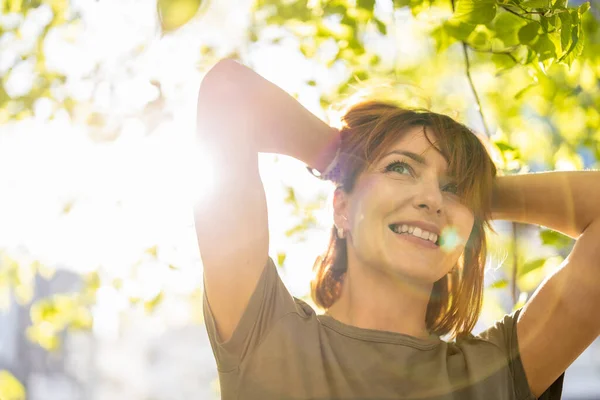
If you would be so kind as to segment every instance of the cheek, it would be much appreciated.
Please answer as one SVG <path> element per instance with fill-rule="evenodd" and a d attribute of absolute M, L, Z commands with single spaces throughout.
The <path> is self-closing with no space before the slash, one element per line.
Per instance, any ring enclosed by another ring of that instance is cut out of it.
<path fill-rule="evenodd" d="M 360 198 L 355 202 L 351 209 L 351 214 L 349 222 L 352 237 L 352 241 L 355 247 L 363 247 L 368 244 L 369 238 L 373 238 L 373 232 L 375 228 L 373 210 L 375 205 L 369 203 L 368 199 Z"/>
<path fill-rule="evenodd" d="M 470 209 L 463 205 L 454 205 L 448 208 L 448 224 L 451 228 L 451 234 L 449 238 L 449 243 L 459 246 L 456 248 L 448 249 L 449 254 L 457 252 L 460 254 L 464 248 L 470 236 L 474 222 L 474 216 Z"/>
<path fill-rule="evenodd" d="M 385 199 L 392 197 L 385 195 L 381 195 L 381 191 L 376 192 L 380 195 L 374 195 L 373 191 L 361 193 L 363 196 L 356 196 L 350 208 L 350 218 L 349 222 L 353 244 L 357 247 L 372 247 L 377 243 L 381 243 L 381 238 L 385 216 L 387 211 L 385 210 L 390 210 L 390 205 L 386 204 Z"/>

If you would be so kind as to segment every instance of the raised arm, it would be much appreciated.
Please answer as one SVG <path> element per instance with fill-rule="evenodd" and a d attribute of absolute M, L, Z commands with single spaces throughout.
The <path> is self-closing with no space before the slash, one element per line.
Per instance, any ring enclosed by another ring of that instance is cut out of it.
<path fill-rule="evenodd" d="M 600 217 L 600 208 L 597 204 L 600 200 L 600 171 L 570 171 L 566 172 L 549 172 L 498 177 L 495 184 L 493 198 L 493 219 L 503 219 L 532 224 L 542 225 L 560 232 L 573 238 L 577 238 L 592 222 Z"/>
<path fill-rule="evenodd" d="M 528 381 L 534 395 L 540 396 L 600 334 L 600 205 L 600 172 L 590 171 L 556 172 L 499 177 L 494 188 L 493 212 L 494 218 L 543 225 L 577 239 L 572 252 L 559 269 L 545 280 L 524 307 L 517 324 L 517 332 L 523 364 Z"/>
<path fill-rule="evenodd" d="M 194 206 L 195 224 L 201 258 L 203 263 L 206 292 L 221 341 L 225 342 L 230 338 L 249 300 L 267 260 L 269 243 L 267 209 L 264 190 L 259 174 L 257 157 L 259 152 L 271 152 L 292 156 L 320 170 L 324 169 L 334 155 L 338 138 L 336 130 L 330 127 L 303 107 L 292 97 L 248 68 L 232 60 L 221 60 L 204 77 L 199 91 L 197 114 L 197 140 L 210 160 L 214 183 Z"/>

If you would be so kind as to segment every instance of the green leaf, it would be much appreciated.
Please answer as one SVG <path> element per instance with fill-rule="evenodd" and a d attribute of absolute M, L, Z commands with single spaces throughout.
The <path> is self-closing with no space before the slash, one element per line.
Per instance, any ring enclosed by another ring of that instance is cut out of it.
<path fill-rule="evenodd" d="M 395 8 L 399 8 L 404 7 L 411 6 L 412 1 L 410 0 L 394 0 L 393 3 Z"/>
<path fill-rule="evenodd" d="M 555 58 L 556 58 L 565 51 L 562 47 L 561 38 L 560 32 L 559 32 L 555 30 L 552 32 L 548 33 L 548 37 L 552 42 L 554 44 L 555 50 Z"/>
<path fill-rule="evenodd" d="M 536 259 L 531 261 L 527 263 L 519 269 L 518 274 L 519 277 L 523 276 L 537 269 L 541 268 L 545 264 L 546 260 L 545 258 L 539 258 L 541 259 Z"/>
<path fill-rule="evenodd" d="M 381 58 L 377 55 L 373 55 L 369 62 L 369 65 L 374 66 L 380 63 L 381 62 Z"/>
<path fill-rule="evenodd" d="M 541 230 L 540 233 L 540 238 L 545 246 L 546 245 L 552 246 L 558 249 L 562 249 L 568 246 L 572 241 L 570 238 L 558 232 L 551 230 Z"/>
<path fill-rule="evenodd" d="M 354 71 L 353 75 L 353 79 L 357 82 L 359 82 L 366 81 L 369 77 L 369 72 L 363 69 L 355 71 Z"/>
<path fill-rule="evenodd" d="M 4 1 L 1 3 L 3 7 L 1 8 L 3 14 L 5 12 L 16 13 L 22 12 L 21 11 L 23 1 L 21 0 L 9 0 L 9 1 L 5 3 Z"/>
<path fill-rule="evenodd" d="M 579 14 L 576 10 L 572 10 L 571 14 L 571 18 L 573 22 L 571 36 L 571 46 L 567 51 L 559 60 L 559 62 L 563 62 L 570 66 L 576 58 L 582 54 L 584 47 L 584 31 L 581 26 L 581 22 Z"/>
<path fill-rule="evenodd" d="M 452 43 L 456 42 L 456 38 L 452 35 L 450 35 L 444 24 L 439 26 L 433 30 L 430 34 L 434 40 L 436 45 L 436 49 L 438 53 L 445 51 Z"/>
<path fill-rule="evenodd" d="M 469 37 L 469 42 L 476 48 L 480 48 L 489 47 L 491 36 L 489 30 L 485 29 L 481 29 L 477 28 Z"/>
<path fill-rule="evenodd" d="M 537 37 L 540 26 L 538 22 L 531 22 L 519 29 L 518 36 L 520 43 L 525 44 L 530 44 Z"/>
<path fill-rule="evenodd" d="M 498 141 L 493 143 L 503 152 L 512 151 L 517 151 L 517 149 L 509 144 L 504 142 Z"/>
<path fill-rule="evenodd" d="M 492 23 L 492 30 L 496 38 L 500 39 L 506 47 L 514 46 L 520 43 L 518 35 L 519 30 L 528 23 L 524 20 L 508 12 L 502 12 L 504 13 L 499 13 Z"/>
<path fill-rule="evenodd" d="M 552 58 L 556 58 L 556 48 L 554 44 L 549 37 L 547 33 L 539 36 L 538 40 L 530 46 L 538 53 L 539 60 L 542 61 Z"/>
<path fill-rule="evenodd" d="M 181 27 L 191 20 L 196 14 L 201 6 L 202 0 L 157 0 L 157 11 L 161 26 L 163 32 L 169 32 L 174 31 Z"/>
<path fill-rule="evenodd" d="M 549 0 L 523 0 L 521 3 L 522 6 L 529 8 L 547 8 L 551 5 Z"/>
<path fill-rule="evenodd" d="M 500 289 L 504 288 L 508 286 L 508 282 L 506 279 L 503 279 L 496 281 L 490 285 L 489 286 L 490 289 Z"/>
<path fill-rule="evenodd" d="M 545 32 L 548 32 L 554 30 L 558 22 L 558 17 L 555 15 L 551 15 L 547 17 L 542 16 L 540 20 L 540 21 Z"/>
<path fill-rule="evenodd" d="M 162 291 L 160 291 L 155 297 L 150 300 L 145 302 L 144 304 L 144 308 L 145 312 L 149 314 L 149 313 L 153 312 L 156 307 L 162 302 L 164 297 Z"/>
<path fill-rule="evenodd" d="M 377 18 L 374 18 L 373 21 L 374 21 L 379 32 L 383 35 L 387 35 L 387 28 L 386 24 Z"/>
<path fill-rule="evenodd" d="M 578 9 L 579 15 L 582 15 L 590 9 L 590 3 L 588 2 L 584 2 L 586 3 L 581 4 Z"/>
<path fill-rule="evenodd" d="M 433 1 L 431 0 L 393 0 L 394 8 L 410 7 L 413 16 L 418 16 L 421 12 L 426 10 L 430 6 Z"/>
<path fill-rule="evenodd" d="M 357 0 L 357 6 L 364 9 L 371 11 L 373 11 L 375 3 L 375 0 Z"/>
<path fill-rule="evenodd" d="M 561 21 L 561 32 L 560 30 L 561 38 L 561 45 L 563 49 L 568 49 L 571 42 L 572 26 L 572 20 L 569 12 L 563 12 L 558 15 Z"/>
<path fill-rule="evenodd" d="M 324 15 L 326 16 L 333 15 L 337 14 L 342 16 L 346 15 L 348 11 L 346 6 L 345 4 L 335 3 L 328 3 L 323 7 Z"/>
<path fill-rule="evenodd" d="M 317 49 L 313 41 L 304 41 L 300 44 L 299 49 L 303 55 L 307 58 L 311 58 L 315 56 Z"/>
<path fill-rule="evenodd" d="M 555 9 L 563 9 L 567 7 L 568 1 L 569 0 L 556 0 L 552 8 Z"/>
<path fill-rule="evenodd" d="M 286 253 L 282 252 L 281 252 L 277 254 L 277 263 L 279 267 L 283 267 L 285 261 L 287 256 Z"/>
<path fill-rule="evenodd" d="M 520 90 L 519 91 L 515 96 L 515 99 L 519 99 L 528 91 L 532 88 L 538 86 L 538 83 L 533 83 Z"/>
<path fill-rule="evenodd" d="M 458 0 L 455 12 L 451 19 L 474 24 L 485 24 L 493 20 L 496 14 L 497 8 L 495 0 Z"/>
<path fill-rule="evenodd" d="M 443 24 L 443 28 L 449 36 L 456 39 L 460 41 L 464 41 L 468 39 L 468 38 L 475 29 L 476 25 L 471 24 L 456 20 L 448 20 Z"/>

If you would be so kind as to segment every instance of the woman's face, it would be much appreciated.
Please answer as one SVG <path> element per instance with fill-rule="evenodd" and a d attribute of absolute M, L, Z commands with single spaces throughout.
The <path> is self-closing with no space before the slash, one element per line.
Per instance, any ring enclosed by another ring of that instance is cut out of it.
<path fill-rule="evenodd" d="M 337 190 L 334 200 L 336 226 L 345 228 L 348 242 L 349 260 L 353 258 L 361 265 L 379 269 L 387 275 L 412 280 L 426 284 L 439 280 L 453 268 L 462 252 L 473 227 L 474 217 L 470 209 L 464 204 L 456 193 L 456 186 L 453 178 L 447 175 L 447 163 L 443 156 L 432 146 L 425 136 L 423 127 L 413 127 L 389 148 L 384 151 L 382 156 L 358 177 L 355 187 L 350 194 Z M 435 136 L 428 131 L 429 138 L 435 143 Z"/>

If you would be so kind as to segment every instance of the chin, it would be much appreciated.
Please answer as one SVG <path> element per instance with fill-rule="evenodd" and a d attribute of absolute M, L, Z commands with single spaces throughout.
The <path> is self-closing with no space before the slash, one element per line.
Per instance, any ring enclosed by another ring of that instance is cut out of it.
<path fill-rule="evenodd" d="M 420 264 L 416 263 L 407 266 L 404 262 L 402 266 L 397 264 L 392 264 L 390 269 L 394 271 L 393 274 L 400 279 L 411 281 L 419 284 L 420 285 L 431 285 L 446 275 L 446 271 L 441 271 L 426 264 L 421 263 L 422 268 L 416 270 L 415 266 Z"/>

